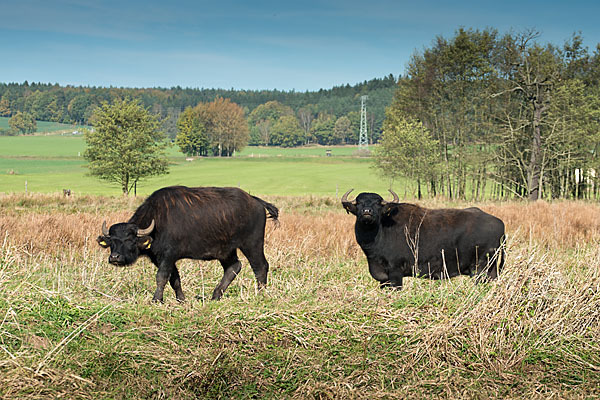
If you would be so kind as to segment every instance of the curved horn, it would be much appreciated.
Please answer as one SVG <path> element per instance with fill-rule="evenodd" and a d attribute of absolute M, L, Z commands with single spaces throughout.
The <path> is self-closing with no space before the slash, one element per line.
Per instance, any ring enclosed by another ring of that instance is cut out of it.
<path fill-rule="evenodd" d="M 343 203 L 348 202 L 348 199 L 347 198 L 351 191 L 352 192 L 354 189 L 353 188 L 349 190 L 342 196 L 341 201 Z"/>
<path fill-rule="evenodd" d="M 103 221 L 102 228 L 102 234 L 107 237 L 109 236 L 109 231 L 106 224 L 106 221 Z"/>
<path fill-rule="evenodd" d="M 398 196 L 393 190 L 389 189 L 388 190 L 393 196 L 393 201 L 391 202 L 395 203 L 399 203 L 399 198 Z"/>
<path fill-rule="evenodd" d="M 155 224 L 154 218 L 150 225 L 145 229 L 138 229 L 137 232 L 137 236 L 140 237 L 145 236 L 152 232 L 154 228 Z"/>

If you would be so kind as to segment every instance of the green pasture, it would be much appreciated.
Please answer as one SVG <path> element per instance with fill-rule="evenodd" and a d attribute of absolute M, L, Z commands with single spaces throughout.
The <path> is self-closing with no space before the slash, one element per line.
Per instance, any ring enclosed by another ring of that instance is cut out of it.
<path fill-rule="evenodd" d="M 204 186 L 237 186 L 254 194 L 273 195 L 301 195 L 336 196 L 352 187 L 359 191 L 373 191 L 384 193 L 390 185 L 389 180 L 379 176 L 371 166 L 370 158 L 350 156 L 356 152 L 356 146 L 338 146 L 334 147 L 309 147 L 289 149 L 269 147 L 248 147 L 233 158 L 196 158 L 191 162 L 173 146 L 169 148 L 168 153 L 171 164 L 169 174 L 148 179 L 138 185 L 138 194 L 148 194 L 161 187 L 171 185 Z M 120 195 L 120 189 L 116 186 L 87 175 L 86 162 L 82 156 L 85 146 L 84 138 L 77 136 L 48 135 L 44 136 L 30 136 L 0 137 L 0 192 L 24 192 L 26 187 L 29 192 L 44 193 L 60 192 L 64 188 L 70 188 L 74 193 L 89 194 Z M 395 184 L 394 189 L 401 192 L 404 188 Z M 325 156 L 328 148 L 333 156 Z"/>
<path fill-rule="evenodd" d="M 60 131 L 71 130 L 76 130 L 82 128 L 82 126 L 46 121 L 37 121 L 37 128 L 36 133 L 48 133 Z M 6 117 L 0 117 L 0 129 L 9 129 L 10 127 L 8 122 L 10 118 Z"/>
<path fill-rule="evenodd" d="M 18 157 L 41 158 L 70 158 L 75 159 L 80 158 L 85 148 L 85 142 L 82 136 L 68 135 L 49 135 L 45 136 L 29 135 L 23 135 L 21 136 L 0 136 L 0 157 Z"/>

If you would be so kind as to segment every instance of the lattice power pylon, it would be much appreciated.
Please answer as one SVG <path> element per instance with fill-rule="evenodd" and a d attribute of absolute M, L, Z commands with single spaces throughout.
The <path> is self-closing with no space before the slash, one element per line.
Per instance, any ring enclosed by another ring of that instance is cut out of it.
<path fill-rule="evenodd" d="M 359 148 L 360 149 L 368 149 L 368 135 L 367 128 L 366 105 L 366 101 L 368 98 L 367 94 L 360 97 L 361 101 L 361 110 L 360 114 L 361 118 L 360 123 Z"/>

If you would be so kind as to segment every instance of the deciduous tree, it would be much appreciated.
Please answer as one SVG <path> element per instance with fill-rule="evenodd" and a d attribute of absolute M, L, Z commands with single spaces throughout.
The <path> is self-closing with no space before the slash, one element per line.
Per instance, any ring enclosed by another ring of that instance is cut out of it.
<path fill-rule="evenodd" d="M 413 120 L 408 120 L 396 113 L 388 112 L 384 124 L 383 132 L 380 144 L 375 152 L 375 166 L 383 175 L 392 178 L 405 177 L 416 179 L 418 198 L 422 198 L 421 184 L 422 180 L 430 180 L 439 163 L 439 152 L 438 143 L 421 123 Z"/>
<path fill-rule="evenodd" d="M 12 130 L 16 134 L 21 134 L 32 133 L 36 131 L 37 127 L 37 122 L 31 114 L 23 112 L 18 112 L 9 119 L 8 123 Z"/>
<path fill-rule="evenodd" d="M 116 101 L 112 104 L 105 102 L 95 112 L 92 119 L 94 129 L 85 133 L 85 138 L 87 145 L 84 156 L 89 163 L 90 174 L 104 180 L 118 184 L 124 194 L 129 194 L 141 179 L 168 173 L 168 161 L 164 150 L 167 146 L 164 133 L 159 130 L 159 123 L 157 117 L 140 105 L 138 101 L 125 99 Z"/>
<path fill-rule="evenodd" d="M 313 122 L 311 130 L 312 135 L 316 138 L 317 142 L 320 144 L 326 145 L 333 144 L 334 140 L 333 136 L 334 132 L 335 123 L 335 119 L 332 115 L 325 113 L 321 113 Z"/>
<path fill-rule="evenodd" d="M 201 120 L 205 127 L 210 145 L 214 155 L 221 156 L 231 156 L 234 151 L 238 151 L 242 149 L 248 144 L 249 136 L 248 124 L 242 108 L 238 105 L 225 98 L 219 97 L 209 103 L 200 103 L 197 107 Z"/>
<path fill-rule="evenodd" d="M 556 48 L 552 45 L 542 46 L 534 41 L 540 35 L 534 31 L 529 31 L 515 37 L 508 35 L 503 40 L 504 70 L 506 74 L 503 90 L 493 96 L 503 96 L 517 106 L 513 109 L 516 113 L 506 113 L 507 123 L 506 127 L 511 130 L 511 134 L 525 135 L 524 140 L 530 144 L 521 151 L 523 157 L 518 161 L 524 166 L 526 175 L 524 181 L 519 182 L 526 190 L 527 197 L 531 200 L 537 200 L 540 195 L 542 172 L 544 161 L 544 140 L 543 125 L 547 124 L 548 111 L 552 101 L 552 95 L 560 78 L 560 66 L 561 62 Z"/>
<path fill-rule="evenodd" d="M 200 118 L 198 111 L 193 108 L 188 107 L 181 113 L 177 122 L 177 134 L 175 142 L 179 147 L 181 152 L 189 156 L 196 155 L 196 156 L 207 155 L 209 147 L 209 141 L 205 131 L 205 128 Z"/>
<path fill-rule="evenodd" d="M 272 127 L 271 140 L 273 144 L 285 147 L 294 147 L 302 144 L 304 140 L 304 133 L 297 119 L 294 115 L 284 115 L 278 119 Z"/>
<path fill-rule="evenodd" d="M 303 130 L 305 135 L 304 144 L 309 144 L 312 139 L 311 131 L 312 123 L 315 118 L 317 114 L 317 107 L 314 105 L 308 105 L 304 107 L 301 107 L 298 111 L 297 116 L 298 114 L 298 119 Z"/>
<path fill-rule="evenodd" d="M 267 101 L 267 102 L 256 107 L 248 116 L 248 122 L 254 132 L 255 140 L 258 140 L 260 144 L 269 145 L 270 141 L 271 129 L 276 122 L 284 115 L 294 115 L 293 110 L 288 106 L 286 106 L 277 101 Z"/>
<path fill-rule="evenodd" d="M 11 114 L 10 105 L 8 99 L 3 97 L 3 98 L 0 99 L 0 117 L 9 117 Z"/>
<path fill-rule="evenodd" d="M 352 132 L 351 127 L 351 123 L 348 117 L 344 116 L 338 118 L 335 124 L 334 129 L 334 140 L 336 144 L 341 143 L 346 143 L 351 136 Z"/>

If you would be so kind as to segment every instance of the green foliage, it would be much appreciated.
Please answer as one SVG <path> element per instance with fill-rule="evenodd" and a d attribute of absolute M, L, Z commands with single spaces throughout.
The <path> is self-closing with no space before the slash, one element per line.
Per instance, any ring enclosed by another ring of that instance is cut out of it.
<path fill-rule="evenodd" d="M 9 124 L 12 131 L 16 134 L 22 134 L 31 133 L 35 132 L 37 128 L 37 124 L 33 116 L 28 113 L 18 112 L 9 119 Z"/>
<path fill-rule="evenodd" d="M 311 133 L 320 144 L 328 145 L 335 144 L 334 132 L 336 119 L 332 115 L 324 113 L 322 113 L 314 120 L 312 124 Z"/>
<path fill-rule="evenodd" d="M 422 123 L 406 119 L 390 110 L 384 124 L 384 129 L 380 144 L 375 153 L 375 166 L 385 176 L 395 179 L 399 177 L 415 178 L 420 186 L 420 180 L 430 180 L 439 162 L 438 143 L 424 127 Z"/>
<path fill-rule="evenodd" d="M 312 142 L 313 138 L 311 134 L 311 130 L 312 124 L 314 120 L 318 114 L 318 107 L 313 104 L 309 104 L 297 110 L 297 116 L 301 127 L 304 133 L 305 140 L 303 144 L 308 144 Z"/>
<path fill-rule="evenodd" d="M 94 114 L 93 123 L 95 128 L 85 133 L 85 138 L 88 146 L 83 155 L 89 163 L 90 174 L 99 178 L 119 185 L 123 193 L 127 194 L 136 186 L 138 181 L 148 177 L 167 173 L 168 163 L 164 151 L 166 147 L 165 136 L 159 129 L 159 124 L 156 117 L 152 115 L 136 101 L 126 99 L 112 104 L 104 103 Z"/>
<path fill-rule="evenodd" d="M 278 138 L 274 143 L 271 137 L 274 124 L 278 122 L 281 117 L 294 115 L 293 110 L 288 106 L 286 106 L 277 101 L 269 101 L 264 104 L 262 104 L 255 108 L 248 116 L 248 122 L 252 131 L 252 144 L 261 144 L 266 145 L 273 144 L 277 144 L 282 141 Z"/>
<path fill-rule="evenodd" d="M 206 155 L 208 151 L 208 147 L 209 143 L 208 138 L 205 132 L 205 128 L 197 111 L 190 107 L 188 107 L 181 113 L 177 122 L 177 127 L 178 131 L 175 142 L 179 147 L 181 152 L 189 156 L 196 155 Z"/>
<path fill-rule="evenodd" d="M 334 133 L 333 137 L 336 144 L 343 143 L 347 143 L 352 135 L 351 122 L 349 118 L 345 116 L 341 116 L 343 117 L 338 118 L 335 124 L 334 129 Z"/>
<path fill-rule="evenodd" d="M 248 124 L 242 108 L 228 99 L 218 97 L 210 103 L 201 103 L 196 106 L 200 121 L 206 128 L 208 141 L 213 155 L 220 156 L 232 156 L 235 151 L 240 151 L 248 144 L 249 138 L 249 133 Z"/>
<path fill-rule="evenodd" d="M 0 99 L 0 117 L 8 117 L 11 115 L 10 104 L 7 98 L 3 97 L 1 98 Z"/>
<path fill-rule="evenodd" d="M 431 177 L 432 193 L 442 193 L 452 198 L 467 198 L 467 186 L 477 188 L 471 197 L 478 198 L 490 180 L 498 197 L 517 196 L 534 200 L 541 197 L 580 197 L 583 193 L 592 194 L 591 185 L 577 182 L 575 170 L 584 171 L 589 183 L 594 181 L 590 167 L 595 161 L 596 149 L 600 148 L 600 139 L 593 133 L 598 131 L 598 119 L 594 117 L 594 105 L 600 99 L 595 78 L 600 75 L 600 50 L 591 57 L 577 34 L 561 48 L 551 44 L 540 44 L 535 31 L 500 36 L 494 29 L 477 30 L 460 28 L 452 38 L 437 37 L 431 47 L 411 57 L 407 76 L 401 79 L 386 118 L 393 114 L 421 121 L 439 144 L 439 162 L 442 167 L 436 176 Z"/>
<path fill-rule="evenodd" d="M 77 123 L 82 123 L 85 121 L 89 121 L 90 114 L 89 109 L 91 110 L 93 106 L 91 97 L 84 94 L 80 94 L 73 98 L 69 103 L 67 108 L 72 120 Z"/>
<path fill-rule="evenodd" d="M 249 114 L 248 121 L 251 125 L 255 124 L 260 121 L 267 120 L 276 121 L 283 116 L 288 115 L 293 115 L 293 110 L 288 106 L 284 105 L 277 101 L 269 101 L 263 104 L 262 104 L 257 107 Z"/>
<path fill-rule="evenodd" d="M 293 147 L 301 145 L 304 141 L 304 133 L 298 122 L 297 118 L 293 115 L 285 115 L 280 117 L 274 124 L 271 130 L 271 137 L 270 142 L 272 144 L 284 147 Z"/>
<path fill-rule="evenodd" d="M 349 144 L 358 144 L 359 140 L 360 130 L 360 111 L 350 111 L 346 116 L 350 122 L 350 129 L 351 131 L 349 136 L 347 139 Z M 372 139 L 376 139 L 372 136 L 375 136 L 375 132 L 371 131 Z M 377 142 L 378 138 L 376 140 L 372 140 L 372 142 Z"/>

